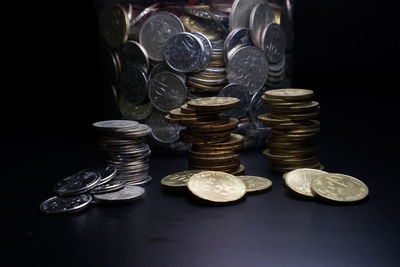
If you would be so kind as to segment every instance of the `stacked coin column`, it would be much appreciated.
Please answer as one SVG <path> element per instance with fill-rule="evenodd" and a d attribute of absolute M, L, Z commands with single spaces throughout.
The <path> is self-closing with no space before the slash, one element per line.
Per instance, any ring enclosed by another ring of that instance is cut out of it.
<path fill-rule="evenodd" d="M 319 116 L 319 102 L 312 101 L 313 91 L 304 89 L 278 89 L 266 91 L 261 98 L 271 113 L 259 115 L 258 119 L 273 130 L 267 141 L 267 149 L 262 152 L 270 161 L 275 170 L 285 172 L 300 168 L 307 168 L 324 169 L 320 163 L 317 154 L 317 146 L 316 142 L 317 136 L 320 130 L 320 122 L 314 119 Z"/>
<path fill-rule="evenodd" d="M 189 169 L 197 169 L 217 171 L 221 171 L 233 174 L 240 174 L 244 172 L 244 166 L 240 164 L 240 150 L 243 145 L 243 136 L 232 133 L 237 130 L 238 123 L 238 119 L 221 116 L 219 114 L 239 104 L 239 99 L 230 97 L 209 97 L 207 98 L 195 99 L 188 102 L 180 108 L 171 110 L 165 118 L 168 122 L 177 123 L 187 128 L 181 132 L 181 136 L 184 142 L 193 144 L 189 154 Z"/>
<path fill-rule="evenodd" d="M 151 128 L 144 124 L 140 124 L 136 121 L 120 120 L 110 120 L 93 123 L 93 125 L 99 133 L 99 144 L 102 150 L 104 151 L 107 163 L 113 164 L 117 169 L 117 176 L 114 180 L 120 180 L 125 182 L 130 185 L 141 185 L 149 182 L 152 178 L 148 175 L 149 167 L 149 158 L 151 154 L 151 151 L 149 147 L 144 141 L 145 137 L 151 133 Z"/>

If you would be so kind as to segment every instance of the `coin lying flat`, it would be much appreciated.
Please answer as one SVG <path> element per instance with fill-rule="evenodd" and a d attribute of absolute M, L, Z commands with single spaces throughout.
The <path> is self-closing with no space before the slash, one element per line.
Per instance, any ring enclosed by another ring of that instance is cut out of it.
<path fill-rule="evenodd" d="M 305 100 L 309 99 L 313 96 L 313 92 L 312 90 L 304 89 L 299 89 L 290 88 L 286 89 L 275 89 L 265 92 L 264 96 L 268 99 L 274 99 L 279 98 L 277 99 L 293 100 L 297 101 L 298 100 Z"/>
<path fill-rule="evenodd" d="M 74 195 L 81 194 L 95 187 L 100 180 L 101 176 L 99 172 L 92 171 L 88 170 L 85 170 L 69 176 L 63 179 L 56 184 L 53 189 L 56 194 L 60 196 L 69 196 Z"/>
<path fill-rule="evenodd" d="M 201 110 L 221 110 L 230 108 L 236 106 L 241 101 L 237 98 L 231 97 L 205 97 L 207 98 L 202 98 L 190 100 L 187 104 L 190 107 Z"/>
<path fill-rule="evenodd" d="M 113 180 L 108 183 L 96 186 L 96 187 L 89 191 L 89 193 L 94 194 L 100 194 L 115 191 L 119 190 L 125 187 L 125 183 L 122 181 L 117 180 Z"/>
<path fill-rule="evenodd" d="M 50 214 L 55 214 L 75 212 L 83 209 L 88 206 L 91 201 L 92 201 L 92 197 L 88 194 L 82 194 L 77 196 L 63 197 L 56 196 L 49 199 L 43 202 L 40 206 L 40 210 L 45 213 Z"/>
<path fill-rule="evenodd" d="M 109 120 L 105 121 L 102 121 L 94 123 L 93 126 L 97 128 L 104 129 L 111 129 L 130 128 L 135 128 L 140 124 L 136 121 L 128 120 Z"/>
<path fill-rule="evenodd" d="M 188 182 L 188 187 L 191 192 L 196 196 L 202 199 L 214 202 L 227 202 L 234 201 L 238 200 L 244 196 L 246 192 L 246 186 L 244 182 L 235 176 L 227 173 L 215 171 L 205 171 L 191 176 Z"/>
<path fill-rule="evenodd" d="M 111 180 L 116 176 L 117 172 L 116 166 L 109 164 L 105 165 L 89 168 L 85 170 L 88 171 L 99 172 L 101 177 L 98 183 L 97 182 L 96 187 L 100 185 L 108 183 Z"/>
<path fill-rule="evenodd" d="M 311 189 L 311 184 L 314 178 L 315 178 L 323 174 L 327 174 L 327 172 L 315 169 L 301 168 L 302 169 L 297 169 L 289 172 L 284 175 L 285 182 L 288 187 L 295 192 L 301 195 L 302 195 L 310 197 L 314 197 L 315 195 Z"/>
<path fill-rule="evenodd" d="M 335 173 L 328 173 L 319 176 L 314 179 L 311 184 L 311 188 L 314 193 L 321 197 L 325 199 L 341 202 L 349 202 L 358 201 L 363 199 L 367 196 L 369 191 L 367 186 L 361 181 L 351 176 Z"/>
<path fill-rule="evenodd" d="M 189 178 L 195 174 L 205 171 L 203 170 L 187 170 L 189 171 L 184 171 L 171 174 L 161 179 L 161 184 L 165 186 L 172 187 L 186 187 L 188 182 Z"/>
<path fill-rule="evenodd" d="M 241 176 L 236 176 L 239 178 L 246 184 L 246 191 L 248 192 L 252 192 L 265 190 L 272 186 L 272 181 L 266 178 L 257 176 L 247 176 L 243 175 Z"/>
<path fill-rule="evenodd" d="M 95 200 L 102 201 L 119 201 L 117 202 L 123 201 L 127 201 L 135 199 L 139 197 L 144 194 L 145 190 L 141 187 L 137 186 L 126 185 L 123 189 L 117 191 L 101 194 L 94 194 L 93 196 Z"/>

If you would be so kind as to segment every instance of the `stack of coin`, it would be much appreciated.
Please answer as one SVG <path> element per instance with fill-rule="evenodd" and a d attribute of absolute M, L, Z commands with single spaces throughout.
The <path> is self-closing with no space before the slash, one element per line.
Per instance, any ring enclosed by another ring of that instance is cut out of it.
<path fill-rule="evenodd" d="M 364 199 L 368 194 L 368 187 L 361 181 L 351 176 L 335 173 L 330 173 L 323 171 L 314 169 L 302 168 L 301 169 L 297 169 L 284 174 L 283 176 L 286 186 L 294 193 L 299 196 L 311 198 L 319 197 L 321 199 L 337 202 L 352 202 Z"/>
<path fill-rule="evenodd" d="M 245 168 L 240 163 L 240 150 L 243 145 L 243 136 L 232 133 L 237 130 L 238 123 L 238 119 L 221 116 L 219 114 L 239 104 L 239 99 L 230 97 L 210 97 L 191 100 L 178 109 L 171 110 L 165 118 L 168 122 L 177 123 L 187 128 L 181 132 L 182 141 L 193 144 L 190 151 L 189 164 L 190 169 L 200 169 L 207 170 L 222 171 L 233 174 L 243 173 Z"/>
<path fill-rule="evenodd" d="M 151 180 L 151 176 L 148 175 L 149 167 L 149 158 L 151 154 L 150 148 L 144 141 L 146 136 L 148 136 L 151 132 L 150 127 L 144 124 L 140 124 L 136 121 L 122 120 L 108 120 L 94 123 L 93 125 L 99 133 L 99 144 L 102 150 L 104 151 L 107 162 L 112 164 L 117 168 L 118 172 L 117 180 L 121 180 L 131 185 L 139 185 L 147 183 Z"/>
<path fill-rule="evenodd" d="M 91 203 L 105 201 L 123 201 L 132 200 L 142 195 L 145 190 L 139 186 L 127 185 L 123 182 L 115 179 L 117 175 L 117 169 L 112 165 L 108 164 L 102 166 L 89 168 L 69 176 L 57 182 L 53 189 L 54 192 L 57 196 L 52 197 L 42 203 L 40 206 L 41 211 L 48 214 L 56 214 L 77 212 L 87 207 Z"/>
<path fill-rule="evenodd" d="M 317 155 L 316 137 L 320 130 L 320 122 L 314 119 L 319 116 L 319 102 L 312 101 L 313 91 L 305 89 L 277 89 L 264 92 L 262 99 L 270 112 L 271 113 L 258 115 L 258 119 L 272 130 L 271 134 L 267 140 L 267 149 L 262 152 L 271 162 L 274 168 L 278 171 L 285 172 L 299 168 L 309 168 L 322 169 L 323 167 L 320 163 Z"/>

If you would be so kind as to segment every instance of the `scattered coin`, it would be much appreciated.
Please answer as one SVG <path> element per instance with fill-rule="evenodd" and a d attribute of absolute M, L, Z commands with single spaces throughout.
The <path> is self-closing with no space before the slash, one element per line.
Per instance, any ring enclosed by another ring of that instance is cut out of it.
<path fill-rule="evenodd" d="M 98 185 L 89 191 L 89 193 L 94 194 L 100 194 L 115 191 L 122 189 L 124 186 L 125 188 L 125 183 L 122 181 L 114 180 L 104 184 Z"/>
<path fill-rule="evenodd" d="M 300 168 L 302 169 L 297 169 L 286 173 L 284 177 L 286 185 L 292 190 L 296 193 L 309 197 L 314 197 L 315 195 L 313 191 L 311 189 L 311 184 L 313 180 L 314 179 L 319 176 L 323 174 L 327 174 L 328 173 L 320 170 L 304 168 Z"/>
<path fill-rule="evenodd" d="M 94 199 L 98 201 L 111 202 L 117 202 L 128 201 L 136 199 L 144 194 L 145 190 L 141 187 L 137 186 L 127 185 L 125 187 L 117 191 L 110 192 L 102 194 L 95 194 L 93 195 Z"/>
<path fill-rule="evenodd" d="M 45 213 L 50 214 L 56 214 L 76 212 L 81 210 L 85 208 L 89 205 L 93 198 L 88 194 L 81 194 L 81 195 L 65 197 L 56 196 L 49 199 L 43 202 L 40 206 L 40 210 Z"/>
<path fill-rule="evenodd" d="M 272 185 L 272 181 L 266 178 L 257 176 L 245 176 L 241 175 L 243 176 L 236 176 L 239 178 L 245 183 L 247 192 L 253 192 L 265 190 L 271 187 Z"/>
<path fill-rule="evenodd" d="M 96 171 L 85 170 L 69 176 L 65 178 L 60 181 L 54 186 L 53 190 L 57 195 L 62 196 L 66 196 L 77 195 L 88 191 L 96 186 L 99 181 L 100 181 L 101 177 L 100 173 Z"/>
<path fill-rule="evenodd" d="M 188 171 L 183 171 L 176 173 L 171 174 L 161 179 L 161 184 L 165 186 L 172 187 L 186 187 L 188 182 L 189 178 L 195 174 L 205 171 L 203 170 L 186 170 Z"/>

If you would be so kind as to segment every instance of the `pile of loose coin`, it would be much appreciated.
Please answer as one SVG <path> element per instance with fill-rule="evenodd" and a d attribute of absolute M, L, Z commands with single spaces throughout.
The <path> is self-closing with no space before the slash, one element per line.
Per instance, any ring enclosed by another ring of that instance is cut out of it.
<path fill-rule="evenodd" d="M 337 173 L 330 173 L 316 169 L 300 168 L 284 174 L 283 176 L 286 186 L 295 194 L 303 197 L 316 198 L 327 200 L 332 202 L 345 203 L 359 201 L 367 197 L 369 191 L 367 186 L 360 180 L 351 176 Z"/>
<path fill-rule="evenodd" d="M 169 123 L 177 123 L 187 128 L 181 132 L 183 141 L 192 144 L 192 148 L 189 152 L 189 169 L 195 169 L 221 171 L 233 174 L 240 174 L 245 171 L 245 167 L 240 164 L 240 153 L 243 143 L 243 136 L 232 133 L 237 129 L 238 121 L 237 119 L 219 115 L 220 113 L 229 109 L 239 104 L 239 99 L 228 97 L 210 97 L 191 100 L 178 109 L 171 110 L 165 118 Z"/>
<path fill-rule="evenodd" d="M 290 171 L 299 168 L 307 168 L 324 169 L 320 163 L 317 154 L 317 135 L 320 130 L 320 122 L 314 119 L 319 116 L 319 102 L 312 101 L 313 91 L 305 89 L 276 89 L 265 92 L 262 98 L 270 113 L 258 115 L 258 119 L 273 130 L 267 141 L 267 149 L 262 152 L 271 162 L 275 170 L 282 172 Z"/>
<path fill-rule="evenodd" d="M 149 158 L 151 154 L 150 147 L 144 142 L 146 137 L 151 133 L 150 127 L 144 124 L 140 124 L 136 121 L 124 120 L 108 120 L 94 123 L 93 126 L 97 130 L 99 137 L 99 147 L 103 150 L 107 162 L 114 165 L 118 171 L 118 176 L 115 178 L 131 185 L 140 185 L 150 182 L 152 178 L 148 175 L 149 169 Z"/>
<path fill-rule="evenodd" d="M 183 189 L 187 189 L 196 197 L 203 200 L 215 203 L 225 203 L 238 201 L 248 193 L 263 191 L 267 190 L 272 186 L 272 182 L 266 178 L 255 176 L 236 176 L 223 172 L 215 171 L 193 170 L 189 170 L 168 175 L 161 180 L 161 183 L 166 190 L 171 189 L 176 190 Z"/>
<path fill-rule="evenodd" d="M 57 214 L 77 212 L 89 206 L 90 203 L 105 202 L 122 202 L 136 199 L 144 194 L 145 190 L 141 187 L 133 185 L 128 185 L 121 181 L 116 179 L 118 171 L 115 166 L 109 164 L 102 166 L 89 168 L 69 176 L 57 182 L 53 189 L 54 192 L 57 196 L 52 197 L 42 203 L 40 206 L 41 211 L 48 214 Z"/>

